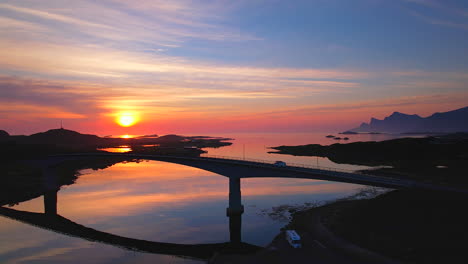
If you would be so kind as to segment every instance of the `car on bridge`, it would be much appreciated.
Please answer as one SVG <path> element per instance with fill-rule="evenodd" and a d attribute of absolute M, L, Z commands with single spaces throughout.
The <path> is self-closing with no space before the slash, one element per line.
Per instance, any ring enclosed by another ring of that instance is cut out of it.
<path fill-rule="evenodd" d="M 286 167 L 287 166 L 285 162 L 281 161 L 275 161 L 275 163 L 273 165 L 277 167 Z"/>

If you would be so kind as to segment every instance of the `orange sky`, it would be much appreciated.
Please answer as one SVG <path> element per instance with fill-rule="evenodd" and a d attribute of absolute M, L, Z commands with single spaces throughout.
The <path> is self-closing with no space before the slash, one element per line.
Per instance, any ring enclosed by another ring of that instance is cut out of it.
<path fill-rule="evenodd" d="M 468 75 L 466 22 L 454 6 L 405 0 L 374 5 L 361 0 L 351 7 L 345 0 L 336 5 L 324 2 L 295 1 L 291 3 L 254 3 L 250 1 L 214 1 L 209 5 L 204 2 L 179 0 L 169 1 L 141 1 L 129 2 L 118 0 L 99 2 L 84 0 L 67 3 L 56 1 L 7 0 L 0 3 L 0 127 L 12 134 L 28 134 L 59 127 L 61 120 L 66 128 L 100 135 L 117 134 L 265 132 L 341 131 L 355 127 L 373 117 L 382 118 L 396 111 L 425 116 L 466 106 Z M 115 121 L 120 113 L 132 113 L 139 118 L 134 126 L 122 127 Z M 433 23 L 433 13 L 442 23 Z M 458 19 L 457 25 L 449 19 Z M 377 13 L 380 20 L 373 21 Z M 335 16 L 340 12 L 347 16 Z M 353 22 L 345 21 L 348 16 Z"/>

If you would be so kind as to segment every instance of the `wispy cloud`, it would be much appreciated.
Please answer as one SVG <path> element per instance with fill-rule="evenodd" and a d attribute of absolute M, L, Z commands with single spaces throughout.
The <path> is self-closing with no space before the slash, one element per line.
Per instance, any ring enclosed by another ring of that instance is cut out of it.
<path fill-rule="evenodd" d="M 17 73 L 23 76 L 40 76 L 44 78 L 73 79 L 103 81 L 110 83 L 116 82 L 121 86 L 151 84 L 163 88 L 178 89 L 189 88 L 222 90 L 209 94 L 198 94 L 196 98 L 235 97 L 279 97 L 277 91 L 287 89 L 298 92 L 310 93 L 325 90 L 343 89 L 357 86 L 349 79 L 364 78 L 368 73 L 343 69 L 328 69 L 272 68 L 245 66 L 235 66 L 171 56 L 154 50 L 168 49 L 180 47 L 187 38 L 196 38 L 226 41 L 248 41 L 257 39 L 241 32 L 236 33 L 221 23 L 213 23 L 225 19 L 223 15 L 229 13 L 230 6 L 228 2 L 218 2 L 213 5 L 201 5 L 191 1 L 137 1 L 130 4 L 126 1 L 105 1 L 98 3 L 91 1 L 77 1 L 66 5 L 60 1 L 51 1 L 47 7 L 34 1 L 7 1 L 0 5 L 0 19 L 9 25 L 2 28 L 2 40 L 0 44 L 0 70 L 6 74 Z M 245 92 L 227 92 L 230 88 Z M 20 27 L 25 33 L 12 30 Z M 248 94 L 245 90 L 253 90 Z"/>
<path fill-rule="evenodd" d="M 343 103 L 338 105 L 326 104 L 296 108 L 285 109 L 280 111 L 276 111 L 261 113 L 266 115 L 270 115 L 286 114 L 288 117 L 291 113 L 304 115 L 328 113 L 332 113 L 336 114 L 345 111 L 362 112 L 362 111 L 373 114 L 377 112 L 389 111 L 388 115 L 396 109 L 400 109 L 397 111 L 405 111 L 404 109 L 412 108 L 415 106 L 422 108 L 429 106 L 430 107 L 440 107 L 442 102 L 446 103 L 445 107 L 449 110 L 453 108 L 466 106 L 466 102 L 462 98 L 468 96 L 468 92 L 459 92 L 457 93 L 450 93 L 444 94 L 438 93 L 434 94 L 411 96 L 406 96 L 373 100 L 366 100 L 348 103 Z M 432 114 L 433 110 L 419 110 L 417 114 Z"/>
<path fill-rule="evenodd" d="M 423 9 L 419 9 L 417 12 L 413 7 L 408 9 L 409 14 L 410 14 L 429 24 L 445 26 L 456 28 L 464 30 L 468 30 L 468 10 L 461 7 L 456 7 L 452 6 L 446 2 L 444 2 L 433 0 L 402 0 L 405 2 L 418 5 L 418 6 L 427 8 L 427 10 Z"/>
<path fill-rule="evenodd" d="M 439 9 L 439 11 L 442 11 L 457 15 L 466 16 L 468 16 L 468 10 L 461 7 L 455 7 L 451 5 L 447 2 L 449 1 L 428 0 L 402 0 L 411 3 L 419 4 L 420 5 L 425 6 L 436 9 Z"/>
<path fill-rule="evenodd" d="M 285 63 L 273 63 L 268 59 L 244 58 L 256 53 L 255 48 L 270 48 L 278 43 L 271 36 L 282 32 L 273 25 L 269 28 L 251 27 L 253 21 L 243 21 L 238 12 L 234 20 L 232 16 L 242 8 L 246 11 L 258 2 L 245 0 L 235 1 L 224 0 L 207 2 L 203 0 L 140 0 L 66 1 L 4 0 L 0 5 L 0 117 L 9 121 L 54 118 L 84 121 L 108 125 L 111 116 L 120 111 L 135 111 L 155 122 L 166 120 L 187 124 L 196 120 L 227 122 L 233 120 L 244 126 L 272 123 L 279 118 L 285 123 L 325 122 L 316 113 L 322 114 L 359 111 L 357 109 L 386 109 L 392 107 L 409 107 L 410 101 L 401 100 L 402 95 L 409 97 L 421 94 L 437 94 L 464 91 L 468 78 L 464 70 L 441 72 L 401 69 L 397 66 L 384 72 L 371 66 L 356 68 L 354 63 L 322 62 L 313 63 L 287 58 Z M 440 1 L 402 0 L 411 14 L 428 23 L 463 29 L 467 28 L 465 10 L 455 9 Z M 329 54 L 339 50 L 346 57 L 354 51 L 324 42 Z M 242 60 L 232 59 L 231 48 L 243 56 Z M 313 53 L 312 47 L 292 53 Z M 378 102 L 374 108 L 366 100 Z M 318 31 L 314 38 L 324 37 Z M 292 23 L 284 26 L 293 27 L 298 26 Z M 305 56 L 309 60 L 314 60 L 314 56 Z M 228 59 L 223 59 L 224 51 Z"/>
<path fill-rule="evenodd" d="M 229 122 L 225 129 L 246 129 L 260 126 L 271 129 L 283 126 L 287 129 L 299 128 L 306 129 L 326 125 L 341 126 L 344 130 L 348 126 L 369 118 L 369 113 L 377 117 L 384 116 L 396 110 L 423 114 L 465 106 L 466 92 L 445 92 L 445 83 L 441 83 L 425 81 L 425 84 L 397 82 L 392 89 L 402 89 L 407 90 L 413 86 L 420 87 L 431 85 L 439 88 L 429 94 L 419 95 L 365 99 L 342 100 L 343 96 L 339 94 L 336 102 L 327 102 L 320 99 L 326 93 L 325 89 L 316 100 L 312 96 L 308 99 L 300 96 L 304 92 L 290 91 L 287 86 L 280 90 L 253 90 L 245 91 L 233 89 L 199 89 L 179 87 L 174 88 L 146 86 L 111 86 L 107 84 L 98 84 L 69 81 L 55 82 L 30 79 L 20 79 L 9 77 L 2 77 L 0 83 L 0 111 L 2 118 L 20 120 L 52 118 L 61 119 L 92 120 L 109 123 L 118 111 L 133 111 L 142 115 L 144 120 L 158 124 L 164 123 L 173 129 L 182 127 L 187 128 L 194 126 L 209 127 L 210 123 Z M 362 87 L 344 88 L 347 89 L 362 89 Z M 417 71 L 418 75 L 427 75 Z"/>
<path fill-rule="evenodd" d="M 93 27 L 111 29 L 112 27 L 101 24 L 99 24 L 80 19 L 75 18 L 58 14 L 38 10 L 34 9 L 19 7 L 13 5 L 5 4 L 0 4 L 0 8 L 20 13 L 22 13 L 49 20 L 51 20 L 71 24 L 80 26 Z"/>
<path fill-rule="evenodd" d="M 32 1 L 6 1 L 0 5 L 0 17 L 11 18 L 39 26 L 48 28 L 49 32 L 45 35 L 50 42 L 83 44 L 97 44 L 108 47 L 115 46 L 137 49 L 160 47 L 178 47 L 191 38 L 221 41 L 241 41 L 258 40 L 259 38 L 244 32 L 239 31 L 220 24 L 222 17 L 213 15 L 219 13 L 223 10 L 213 10 L 205 5 L 200 5 L 187 1 L 130 1 L 98 1 L 76 1 L 72 2 L 50 1 L 47 6 L 40 2 Z"/>
<path fill-rule="evenodd" d="M 333 69 L 265 68 L 248 66 L 244 67 L 229 66 L 190 60 L 156 54 L 151 55 L 133 52 L 82 46 L 67 46 L 45 43 L 20 43 L 12 41 L 5 41 L 0 44 L 0 54 L 5 60 L 1 61 L 0 65 L 10 69 L 58 75 L 73 76 L 80 75 L 88 77 L 87 75 L 120 76 L 135 76 L 139 74 L 179 74 L 195 76 L 211 79 L 242 78 L 246 77 L 257 78 L 320 79 L 354 79 L 367 77 L 369 73 L 349 70 Z M 159 77 L 153 75 L 153 79 Z"/>
<path fill-rule="evenodd" d="M 317 81 L 316 85 L 314 81 L 294 81 L 292 86 L 289 84 L 290 80 L 286 80 L 283 84 L 281 79 L 271 79 L 265 78 L 253 81 L 260 83 L 265 82 L 270 83 L 272 87 L 257 87 L 253 90 L 254 84 L 249 84 L 249 90 L 237 89 L 239 85 L 234 80 L 226 85 L 215 88 L 203 87 L 207 81 L 200 80 L 194 85 L 189 85 L 190 81 L 153 85 L 145 84 L 121 85 L 117 86 L 109 84 L 96 85 L 92 83 L 68 81 L 44 81 L 32 79 L 21 79 L 10 77 L 1 77 L 0 82 L 1 91 L 0 96 L 0 102 L 13 102 L 34 105 L 53 106 L 84 115 L 96 113 L 113 113 L 120 110 L 135 110 L 143 113 L 166 112 L 195 112 L 202 108 L 204 112 L 211 112 L 213 108 L 222 109 L 226 113 L 232 109 L 236 109 L 235 105 L 245 99 L 253 100 L 253 103 L 269 99 L 285 99 L 294 100 L 299 94 L 304 95 L 321 91 L 333 91 L 333 89 L 348 89 L 356 84 L 343 82 L 337 82 Z M 213 99 L 229 100 L 232 104 L 228 105 L 216 103 L 212 107 L 206 100 Z M 241 83 L 246 80 L 236 80 Z M 294 86 L 299 82 L 301 86 Z M 249 108 L 242 111 L 249 111 Z M 343 83 L 343 87 L 338 86 Z M 86 108 L 81 107 L 86 104 Z"/>
<path fill-rule="evenodd" d="M 463 29 L 464 30 L 468 30 L 468 22 L 466 23 L 455 22 L 447 20 L 445 20 L 433 17 L 414 11 L 410 10 L 409 13 L 414 16 L 420 19 L 429 24 L 436 25 L 447 26 L 455 28 Z"/>
<path fill-rule="evenodd" d="M 47 28 L 43 26 L 37 24 L 24 21 L 16 19 L 5 17 L 0 17 L 0 30 L 13 32 L 18 31 L 30 32 L 39 31 L 47 31 Z"/>
<path fill-rule="evenodd" d="M 51 106 L 35 105 L 30 104 L 28 105 L 21 104 L 20 102 L 2 102 L 0 108 L 0 112 L 3 118 L 9 119 L 10 118 L 20 120 L 26 120 L 38 118 L 67 119 L 81 119 L 86 117 L 85 115 L 69 112 L 65 110 L 58 107 Z"/>

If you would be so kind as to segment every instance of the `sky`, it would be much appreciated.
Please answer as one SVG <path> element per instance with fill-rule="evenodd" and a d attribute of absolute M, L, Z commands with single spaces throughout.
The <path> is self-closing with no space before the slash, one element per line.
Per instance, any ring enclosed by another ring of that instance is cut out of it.
<path fill-rule="evenodd" d="M 61 126 L 81 132 L 101 135 L 177 133 L 181 134 L 247 132 L 302 132 L 343 131 L 357 126 L 373 117 L 382 118 L 396 111 L 424 116 L 468 106 L 468 2 L 451 0 L 226 0 L 103 0 L 99 1 L 83 0 L 1 0 L 0 6 L 0 128 L 12 134 L 30 134 Z M 130 115 L 138 120 L 133 126 L 122 127 L 114 120 L 123 115 Z"/>

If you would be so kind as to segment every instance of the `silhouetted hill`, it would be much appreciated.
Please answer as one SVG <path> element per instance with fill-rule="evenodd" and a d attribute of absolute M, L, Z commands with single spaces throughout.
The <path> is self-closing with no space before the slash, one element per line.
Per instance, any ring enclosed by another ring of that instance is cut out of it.
<path fill-rule="evenodd" d="M 62 129 L 53 129 L 48 131 L 35 134 L 28 136 L 9 136 L 1 140 L 0 149 L 0 156 L 4 159 L 12 160 L 29 158 L 61 153 L 86 152 L 93 152 L 106 140 L 93 135 L 85 135 L 74 131 Z"/>
<path fill-rule="evenodd" d="M 71 145 L 98 145 L 102 143 L 103 139 L 95 135 L 82 134 L 75 131 L 64 129 L 52 129 L 44 132 L 33 134 L 23 139 L 24 143 L 35 144 L 48 144 Z"/>
<path fill-rule="evenodd" d="M 370 123 L 362 123 L 359 127 L 349 130 L 353 132 L 375 132 L 398 133 L 414 133 L 418 132 L 439 133 L 443 133 L 464 132 L 468 131 L 468 107 L 442 113 L 436 113 L 426 118 L 421 117 L 417 115 L 411 115 L 395 112 L 382 120 L 371 118 Z"/>
<path fill-rule="evenodd" d="M 83 134 L 75 131 L 62 129 L 52 129 L 45 132 L 38 133 L 27 136 L 9 136 L 7 132 L 0 133 L 0 156 L 10 159 L 20 159 L 62 153 L 90 152 L 105 151 L 100 149 L 107 148 L 115 148 L 123 145 L 131 147 L 132 153 L 136 153 L 174 155 L 199 155 L 205 152 L 200 148 L 214 148 L 231 145 L 231 142 L 224 142 L 231 139 L 226 138 L 200 137 L 189 137 L 177 135 L 168 135 L 159 137 L 152 135 L 147 137 L 129 138 L 112 138 L 106 137 L 102 138 L 95 135 Z"/>

